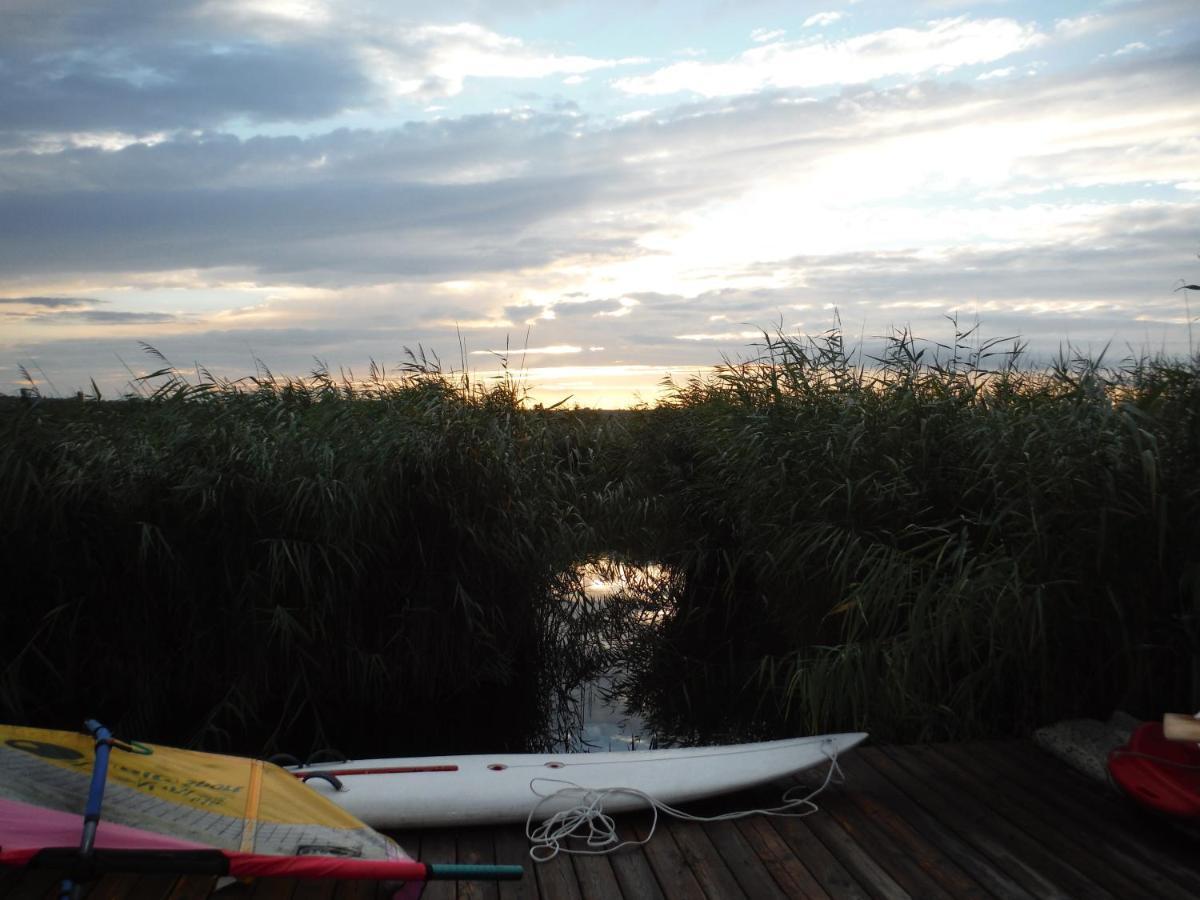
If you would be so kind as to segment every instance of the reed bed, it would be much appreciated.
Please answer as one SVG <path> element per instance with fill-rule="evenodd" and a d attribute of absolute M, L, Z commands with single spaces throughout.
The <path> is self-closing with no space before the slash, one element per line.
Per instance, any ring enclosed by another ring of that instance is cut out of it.
<path fill-rule="evenodd" d="M 1197 360 L 1138 359 L 1108 369 L 1099 360 L 1065 357 L 1047 368 L 1027 368 L 1020 343 L 982 341 L 959 329 L 951 345 L 927 345 L 898 332 L 878 358 L 852 360 L 838 331 L 814 339 L 766 336 L 757 359 L 724 365 L 711 377 L 673 385 L 669 401 L 641 414 L 634 428 L 637 493 L 655 497 L 642 526 L 655 540 L 635 551 L 665 564 L 672 576 L 641 597 L 659 601 L 667 616 L 659 630 L 629 644 L 626 690 L 659 731 L 685 740 L 746 733 L 775 735 L 864 728 L 887 740 L 929 740 L 1016 734 L 1058 718 L 1082 715 L 1105 717 L 1118 706 L 1146 716 L 1193 707 L 1200 693 L 1200 369 Z"/>
<path fill-rule="evenodd" d="M 0 499 L 5 513 L 0 553 L 12 593 L 0 613 L 0 715 L 6 720 L 76 728 L 84 714 L 103 717 L 127 734 L 196 746 L 302 754 L 327 745 L 355 754 L 528 747 L 551 729 L 556 685 L 586 675 L 589 653 L 576 617 L 562 616 L 563 600 L 579 594 L 572 564 L 585 527 L 572 502 L 576 464 L 560 418 L 522 408 L 520 386 L 512 380 L 480 386 L 416 357 L 397 380 L 374 368 L 366 383 L 334 378 L 322 368 L 306 379 L 277 379 L 264 369 L 254 379 L 227 383 L 202 372 L 190 379 L 164 362 L 125 402 L 9 402 L 0 418 Z"/>
<path fill-rule="evenodd" d="M 1192 708 L 1200 683 L 1200 360 L 1137 359 L 1114 365 L 1070 356 L 1049 367 L 1026 366 L 1019 344 L 982 341 L 967 331 L 942 348 L 897 333 L 877 359 L 858 359 L 835 332 L 812 338 L 765 335 L 760 355 L 678 385 L 658 407 L 618 413 L 531 408 L 512 378 L 481 386 L 414 355 L 399 376 L 338 380 L 321 368 L 305 379 L 186 377 L 165 362 L 124 402 L 9 400 L 0 406 L 0 557 L 14 589 L 0 612 L 0 718 L 66 728 L 97 714 L 134 737 L 250 752 L 301 751 L 330 744 L 356 756 L 524 748 L 554 743 L 571 724 L 573 688 L 590 673 L 620 667 L 618 688 L 664 737 L 687 741 L 863 728 L 884 739 L 917 740 L 1015 734 L 1060 717 Z M 577 566 L 603 558 L 660 566 L 608 605 L 584 603 Z"/>

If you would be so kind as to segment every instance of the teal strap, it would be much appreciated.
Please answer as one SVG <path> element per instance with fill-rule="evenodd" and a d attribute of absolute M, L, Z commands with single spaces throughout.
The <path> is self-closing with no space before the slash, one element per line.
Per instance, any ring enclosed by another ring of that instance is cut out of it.
<path fill-rule="evenodd" d="M 525 872 L 521 865 L 482 865 L 460 864 L 427 864 L 427 880 L 520 880 Z"/>

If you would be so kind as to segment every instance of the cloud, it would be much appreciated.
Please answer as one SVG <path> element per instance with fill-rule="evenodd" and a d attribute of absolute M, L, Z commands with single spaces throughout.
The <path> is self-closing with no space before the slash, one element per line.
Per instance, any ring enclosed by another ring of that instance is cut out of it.
<path fill-rule="evenodd" d="M 693 103 L 626 123 L 585 122 L 561 112 L 472 116 L 381 131 L 338 131 L 305 139 L 188 135 L 111 152 L 95 148 L 7 155 L 0 172 L 0 265 L 13 277 L 179 270 L 223 270 L 268 283 L 346 285 L 414 278 L 444 280 L 508 272 L 529 287 L 538 267 L 580 265 L 585 273 L 623 265 L 622 283 L 593 291 L 593 296 L 610 297 L 663 287 L 672 265 L 714 269 L 724 261 L 788 256 L 797 244 L 864 241 L 897 220 L 884 209 L 864 219 L 854 205 L 965 189 L 990 194 L 988 205 L 1076 185 L 1192 182 L 1200 164 L 1200 116 L 1188 100 L 1200 87 L 1191 47 L 1172 54 L 1138 54 L 1090 70 L 1015 84 L 987 82 L 987 89 L 932 83 L 888 90 L 856 90 L 797 105 L 786 91 Z M 986 218 L 968 210 L 955 215 L 918 213 L 896 225 L 941 241 Z"/>
<path fill-rule="evenodd" d="M 102 302 L 97 300 L 88 298 L 32 296 L 30 297 L 16 297 L 0 298 L 0 305 L 10 305 L 31 306 L 46 309 L 71 308 L 88 306 Z"/>
<path fill-rule="evenodd" d="M 485 350 L 471 351 L 471 355 L 485 355 L 509 357 L 539 355 L 570 355 L 579 353 L 583 351 L 582 347 L 571 345 L 555 345 L 542 347 L 512 347 L 501 350 Z"/>
<path fill-rule="evenodd" d="M 1120 56 L 1149 49 L 1146 43 L 1139 41 L 1134 41 L 1124 45 L 1113 52 L 1113 56 Z"/>
<path fill-rule="evenodd" d="M 434 23 L 399 20 L 385 7 L 286 0 L 157 4 L 134 0 L 123 4 L 59 4 L 48 10 L 8 10 L 0 15 L 0 56 L 6 74 L 0 81 L 0 134 L 23 135 L 26 142 L 45 134 L 60 135 L 67 141 L 86 133 L 121 133 L 137 137 L 155 131 L 219 128 L 230 123 L 304 123 L 383 106 L 397 97 L 423 104 L 460 93 L 467 78 L 539 79 L 552 75 L 576 76 L 641 60 L 601 59 L 534 46 L 474 22 Z"/>
<path fill-rule="evenodd" d="M 89 310 L 56 315 L 55 320 L 75 320 L 104 325 L 109 324 L 119 325 L 138 324 L 156 324 L 176 321 L 178 317 L 173 314 L 157 312 L 145 312 L 102 310 Z"/>
<path fill-rule="evenodd" d="M 602 184 L 597 173 L 584 173 L 574 177 L 509 179 L 478 185 L 380 184 L 333 181 L 296 188 L 67 191 L 54 193 L 0 192 L 0 266 L 10 271 L 53 273 L 246 266 L 258 271 L 344 284 L 365 276 L 452 272 L 458 274 L 545 264 L 564 254 L 612 252 L 622 241 L 601 233 L 579 234 L 576 239 L 548 232 L 557 218 L 583 208 Z"/>
<path fill-rule="evenodd" d="M 775 43 L 753 48 L 725 63 L 679 62 L 643 76 L 623 77 L 613 83 L 618 89 L 635 95 L 689 92 L 709 97 L 736 95 L 771 88 L 808 87 L 840 83 L 864 83 L 888 76 L 911 75 L 993 61 L 1042 44 L 1046 38 L 1035 26 L 1004 18 L 981 20 L 959 17 L 933 21 L 920 28 L 899 27 L 836 41 L 822 39 Z"/>
<path fill-rule="evenodd" d="M 1075 39 L 1104 30 L 1111 26 L 1113 22 L 1112 17 L 1097 13 L 1086 13 L 1076 17 L 1058 19 L 1054 24 L 1054 31 L 1057 36 L 1067 39 Z"/>
<path fill-rule="evenodd" d="M 96 298 L 29 296 L 0 298 L 0 317 L 25 322 L 36 322 L 60 325 L 84 323 L 98 325 L 158 324 L 175 321 L 180 317 L 173 314 L 147 311 L 127 311 L 92 308 L 110 302 Z"/>
<path fill-rule="evenodd" d="M 922 82 L 863 85 L 861 72 L 924 67 L 941 53 L 930 25 L 873 34 L 853 51 L 866 65 L 848 85 L 813 98 L 804 87 L 765 82 L 746 92 L 662 105 L 636 118 L 536 100 L 519 109 L 370 128 L 306 129 L 307 135 L 242 137 L 216 129 L 69 133 L 71 139 L 0 143 L 0 266 L 6 277 L 0 363 L 38 357 L 58 383 L 83 383 L 144 337 L 169 354 L 239 376 L 253 367 L 247 346 L 280 371 L 307 372 L 313 355 L 350 365 L 401 357 L 402 346 L 435 346 L 456 360 L 459 334 L 474 348 L 504 346 L 506 335 L 548 362 L 588 361 L 600 368 L 652 366 L 651 385 L 666 367 L 703 366 L 746 349 L 756 328 L 825 329 L 839 313 L 850 331 L 883 334 L 892 323 L 943 335 L 946 314 L 980 315 L 989 334 L 1019 332 L 1051 350 L 1063 339 L 1179 340 L 1185 333 L 1174 279 L 1194 274 L 1200 135 L 1198 45 L 1160 47 L 1065 68 L 1056 62 L 1033 79 L 976 78 L 986 65 L 949 79 L 921 68 Z M 267 5 L 244 23 L 250 44 L 307 40 L 302 8 Z M 147 8 L 145 21 L 125 23 L 146 48 L 179 25 Z M 786 52 L 825 52 L 848 42 L 780 42 Z M 1041 33 L 1014 22 L 1010 46 Z M 563 372 L 562 385 L 604 378 Z M 62 52 L 47 24 L 47 53 Z M 958 25 L 942 37 L 967 40 Z M 490 365 L 485 349 L 469 359 Z"/>
<path fill-rule="evenodd" d="M 803 27 L 821 27 L 832 24 L 844 18 L 845 13 L 838 11 L 826 11 L 816 13 L 808 17 L 803 23 Z"/>
<path fill-rule="evenodd" d="M 425 25 L 394 30 L 384 41 L 365 44 L 358 49 L 364 68 L 394 96 L 423 99 L 450 96 L 460 93 L 467 78 L 500 78 L 537 79 L 553 75 L 580 76 L 601 69 L 644 62 L 642 58 L 601 59 L 577 55 L 561 55 L 532 49 L 518 38 L 505 36 L 473 23 L 464 22 L 452 25 Z"/>
<path fill-rule="evenodd" d="M 734 332 L 704 333 L 682 334 L 674 336 L 676 340 L 703 342 L 741 343 L 762 337 L 762 332 L 755 330 L 743 330 Z"/>
<path fill-rule="evenodd" d="M 160 45 L 138 49 L 85 45 L 91 49 L 66 49 L 15 61 L 21 67 L 21 77 L 0 79 L 0 131 L 16 132 L 89 133 L 99 131 L 123 131 L 135 134 L 172 129 L 213 127 L 239 116 L 254 121 L 310 121 L 330 116 L 371 99 L 372 83 L 347 54 L 347 49 L 315 41 L 276 46 L 242 43 L 230 47 L 200 44 Z"/>

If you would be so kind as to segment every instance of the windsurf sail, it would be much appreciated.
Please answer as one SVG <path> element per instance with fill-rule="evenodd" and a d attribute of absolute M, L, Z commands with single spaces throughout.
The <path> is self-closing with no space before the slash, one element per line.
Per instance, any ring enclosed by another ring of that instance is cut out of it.
<path fill-rule="evenodd" d="M 424 881 L 452 879 L 510 880 L 522 877 L 522 866 L 476 866 L 430 865 L 413 860 L 391 839 L 368 826 L 279 767 L 259 760 L 114 740 L 99 723 L 89 722 L 90 734 L 0 725 L 0 865 L 60 868 L 79 880 L 107 871 L 398 881 L 410 885 L 401 896 L 416 897 Z"/>

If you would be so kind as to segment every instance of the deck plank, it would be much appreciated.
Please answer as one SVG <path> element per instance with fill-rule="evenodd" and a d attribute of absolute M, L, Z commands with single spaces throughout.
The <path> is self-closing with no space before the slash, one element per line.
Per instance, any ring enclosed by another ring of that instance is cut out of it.
<path fill-rule="evenodd" d="M 182 878 L 177 875 L 159 875 L 144 875 L 139 878 L 128 896 L 128 900 L 168 900 L 173 893 L 176 885 Z"/>
<path fill-rule="evenodd" d="M 119 900 L 132 894 L 139 879 L 137 875 L 117 874 L 106 874 L 93 881 L 85 887 L 85 893 L 88 900 Z"/>
<path fill-rule="evenodd" d="M 332 900 L 338 883 L 331 879 L 303 879 L 296 882 L 290 900 Z"/>
<path fill-rule="evenodd" d="M 952 855 L 931 836 L 916 827 L 913 805 L 897 796 L 860 755 L 852 755 L 847 759 L 841 761 L 842 769 L 853 781 L 855 790 L 850 793 L 852 800 L 868 815 L 883 826 L 933 882 L 937 883 L 949 896 L 976 900 L 989 900 L 989 892 L 966 871 L 956 853 Z"/>
<path fill-rule="evenodd" d="M 605 855 L 572 855 L 572 862 L 583 900 L 609 900 L 622 894 L 610 859 Z"/>
<path fill-rule="evenodd" d="M 217 881 L 216 876 L 199 876 L 193 875 L 179 878 L 168 896 L 168 900 L 203 900 L 212 894 L 215 889 Z"/>
<path fill-rule="evenodd" d="M 888 758 L 875 748 L 862 748 L 855 758 L 863 764 L 858 767 L 859 774 L 866 777 L 866 781 L 890 807 L 901 812 L 906 821 L 959 867 L 976 884 L 963 889 L 956 886 L 951 891 L 957 896 L 972 897 L 983 900 L 990 894 L 1001 900 L 1033 900 L 1032 895 L 1007 873 L 972 844 L 964 839 L 946 822 L 933 815 L 922 805 L 920 791 L 906 792 L 901 787 L 907 779 L 899 778 L 900 784 L 888 777 Z M 899 775 L 894 769 L 890 771 L 894 779 Z"/>
<path fill-rule="evenodd" d="M 776 898 L 785 899 L 787 895 L 783 893 L 770 871 L 751 843 L 746 839 L 732 820 L 705 824 L 704 830 L 713 846 L 721 856 L 746 895 L 754 900 Z"/>
<path fill-rule="evenodd" d="M 15 888 L 18 884 L 25 876 L 25 872 L 21 869 L 14 867 L 4 866 L 0 866 L 0 897 L 7 897 L 9 890 Z"/>
<path fill-rule="evenodd" d="M 395 836 L 414 857 L 432 863 L 523 864 L 526 878 L 517 882 L 431 882 L 423 900 L 782 900 L 904 900 L 957 897 L 973 900 L 1066 900 L 1077 897 L 1100 900 L 1146 897 L 1188 900 L 1200 897 L 1200 835 L 1191 835 L 1143 813 L 1119 796 L 1087 781 L 1027 741 L 992 741 L 963 744 L 859 748 L 841 759 L 848 782 L 831 785 L 817 800 L 820 810 L 805 817 L 752 817 L 708 823 L 661 819 L 652 841 L 603 856 L 560 856 L 542 865 L 531 862 L 523 827 L 412 830 Z M 373 883 L 261 879 L 233 884 L 215 895 L 215 900 L 382 900 L 390 891 Z M 197 900 L 214 895 L 214 877 L 130 876 L 107 875 L 90 885 L 89 900 Z M 780 787 L 820 784 L 824 769 L 687 809 L 702 815 L 777 806 Z M 55 900 L 61 872 L 33 869 L 0 873 L 0 896 L 17 900 Z M 619 837 L 636 841 L 649 835 L 650 817 L 642 813 L 616 817 Z"/>
<path fill-rule="evenodd" d="M 496 863 L 495 844 L 495 828 L 474 827 L 461 829 L 457 834 L 457 863 L 474 865 L 491 864 Z M 457 900 L 499 900 L 498 882 L 493 881 L 457 881 L 456 890 Z"/>
<path fill-rule="evenodd" d="M 500 881 L 498 889 L 501 900 L 535 900 L 538 895 L 536 878 L 533 870 L 534 864 L 528 855 L 529 845 L 522 825 L 502 826 L 496 831 L 495 842 L 496 863 L 506 865 L 521 865 L 524 869 L 524 877 L 517 881 Z"/>
<path fill-rule="evenodd" d="M 363 880 L 348 880 L 337 883 L 334 894 L 334 900 L 374 900 L 379 895 L 381 886 L 375 882 Z"/>
<path fill-rule="evenodd" d="M 788 815 L 772 817 L 768 823 L 784 842 L 786 846 L 832 897 L 847 900 L 871 900 L 872 895 L 843 865 L 811 828 L 809 815 L 797 816 Z M 820 818 L 824 815 L 819 811 L 811 815 Z"/>
<path fill-rule="evenodd" d="M 444 829 L 430 829 L 420 834 L 418 844 L 414 846 L 410 843 L 413 848 L 409 852 L 423 862 L 431 864 L 450 864 L 457 863 L 457 844 L 454 831 Z M 456 900 L 456 883 L 449 881 L 434 881 L 427 884 L 422 895 L 422 900 Z"/>
<path fill-rule="evenodd" d="M 620 896 L 629 900 L 665 900 L 665 896 L 642 846 L 630 846 L 614 852 L 609 858 L 621 892 Z M 639 816 L 630 816 L 618 821 L 618 838 L 622 841 L 631 841 L 639 839 L 633 825 Z"/>
<path fill-rule="evenodd" d="M 991 827 L 1001 833 L 1009 846 L 1070 896 L 1095 896 L 1102 899 L 1116 896 L 1105 882 L 1105 872 L 1099 871 L 1084 858 L 1059 852 L 1046 838 L 1045 830 L 1038 822 L 1031 828 L 1024 817 L 1008 805 L 1003 786 L 998 792 L 979 782 L 970 771 L 958 767 L 936 752 L 923 748 L 906 758 L 906 764 L 922 763 L 935 773 L 934 778 L 954 791 L 960 803 L 988 812 Z"/>
<path fill-rule="evenodd" d="M 696 877 L 687 864 L 670 831 L 661 827 L 661 821 L 652 838 L 644 846 L 644 852 L 658 882 L 666 895 L 674 900 L 703 900 L 706 896 Z M 634 831 L 638 839 L 645 840 L 650 834 L 650 821 L 648 817 L 635 821 Z"/>
<path fill-rule="evenodd" d="M 980 766 L 974 757 L 963 757 L 940 746 L 932 745 L 916 751 L 943 763 L 944 770 L 955 770 L 959 781 L 972 796 L 989 807 L 996 814 L 1021 828 L 1050 854 L 1059 859 L 1092 884 L 1089 893 L 1095 896 L 1140 896 L 1142 888 L 1111 866 L 1110 862 L 1079 836 L 1078 824 L 1045 819 L 1045 810 L 1032 810 L 1016 801 L 1014 786 L 1006 779 L 997 778 L 996 773 Z"/>
<path fill-rule="evenodd" d="M 1195 896 L 1200 896 L 1200 866 L 1196 862 L 1196 840 L 1181 833 L 1165 821 L 1141 809 L 1112 789 L 1108 792 L 1026 740 L 970 745 L 982 753 L 991 753 L 994 760 L 1009 776 L 1025 785 L 1037 785 L 1043 797 L 1048 788 L 1053 790 L 1056 806 L 1072 814 L 1103 835 L 1106 845 L 1114 844 L 1149 867 L 1164 874 Z M 1052 773 L 1053 784 L 1046 785 L 1047 773 Z M 1193 863 L 1188 865 L 1179 861 L 1191 858 Z"/>
<path fill-rule="evenodd" d="M 769 823 L 758 817 L 739 820 L 735 826 L 748 845 L 753 846 L 760 861 L 780 890 L 788 897 L 806 897 L 822 900 L 829 897 L 828 893 L 802 861 L 793 854 L 787 843 Z"/>
<path fill-rule="evenodd" d="M 776 828 L 812 872 L 818 870 L 810 863 L 820 859 L 822 855 L 817 845 L 808 843 L 807 838 L 812 835 L 844 872 L 874 900 L 912 900 L 912 896 L 877 862 L 870 849 L 859 843 L 837 818 L 829 814 L 827 807 L 833 795 L 821 796 L 822 812 L 799 820 L 779 820 L 774 823 Z"/>
<path fill-rule="evenodd" d="M 937 859 L 931 857 L 929 845 L 922 841 L 894 810 L 889 809 L 858 785 L 849 757 L 843 757 L 840 763 L 849 780 L 844 790 L 824 792 L 820 798 L 822 807 L 863 850 L 911 897 L 944 899 L 954 896 L 942 886 L 936 874 Z M 810 789 L 818 785 L 821 779 L 812 773 L 804 773 L 797 780 Z"/>
<path fill-rule="evenodd" d="M 1149 895 L 1176 900 L 1195 900 L 1195 894 L 1182 888 L 1156 870 L 1142 864 L 1119 843 L 1111 840 L 1096 830 L 1093 824 L 1097 814 L 1083 816 L 1073 815 L 1062 808 L 1056 784 L 1050 784 L 1044 781 L 1037 787 L 1027 787 L 1017 773 L 1005 767 L 1001 756 L 987 752 L 984 745 L 958 745 L 940 748 L 943 754 L 960 766 L 975 766 L 979 779 L 1004 787 L 1005 797 L 1018 810 L 1023 810 L 1026 821 L 1042 826 L 1052 834 L 1050 846 L 1062 853 L 1069 844 L 1072 855 L 1082 852 L 1101 861 L 1107 871 L 1106 885 L 1126 896 Z"/>
<path fill-rule="evenodd" d="M 1075 854 L 1064 855 L 1053 848 L 1053 835 L 1048 837 L 1038 822 L 1030 826 L 1014 807 L 1008 805 L 1005 797 L 974 777 L 974 773 L 955 765 L 946 757 L 929 747 L 914 748 L 908 760 L 918 761 L 931 772 L 933 777 L 955 793 L 961 804 L 974 806 L 991 817 L 993 827 L 1002 833 L 1010 846 L 1047 878 L 1053 881 L 1071 897 L 1095 897 L 1101 900 L 1115 900 L 1116 896 L 1105 883 L 1106 872 Z"/>
<path fill-rule="evenodd" d="M 560 853 L 553 858 L 536 866 L 536 877 L 541 897 L 545 900 L 582 900 L 582 896 L 575 874 L 574 868 L 568 855 Z"/>
<path fill-rule="evenodd" d="M 293 878 L 258 878 L 247 882 L 250 896 L 257 900 L 292 900 L 296 892 L 298 881 Z"/>
<path fill-rule="evenodd" d="M 716 900 L 737 900 L 748 897 L 725 860 L 717 850 L 701 825 L 695 822 L 679 821 L 664 822 L 660 820 L 660 828 L 666 825 L 673 837 L 683 859 L 694 875 L 707 896 Z"/>
<path fill-rule="evenodd" d="M 1031 896 L 1044 900 L 1071 900 L 1072 896 L 1044 874 L 1028 855 L 1042 852 L 1040 846 L 1002 818 L 991 815 L 990 810 L 979 804 L 963 803 L 961 794 L 955 792 L 952 785 L 910 754 L 893 754 L 890 748 L 883 748 L 884 752 L 872 760 L 872 764 L 884 771 L 896 785 L 900 785 L 933 814 L 978 848 L 1026 889 Z"/>
<path fill-rule="evenodd" d="M 62 879 L 64 874 L 56 871 L 41 869 L 34 869 L 24 873 L 24 877 L 5 894 L 6 900 L 45 900 L 53 895 Z"/>

